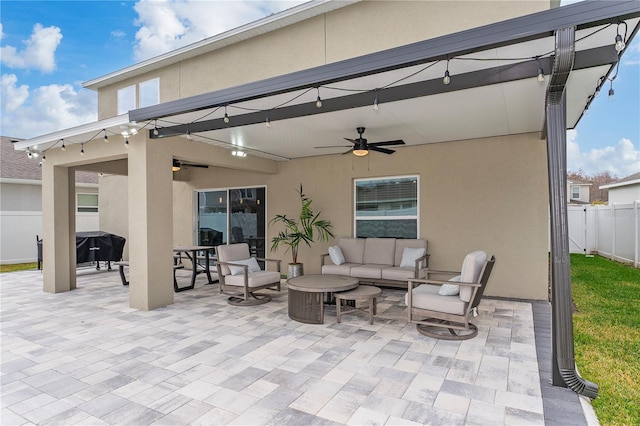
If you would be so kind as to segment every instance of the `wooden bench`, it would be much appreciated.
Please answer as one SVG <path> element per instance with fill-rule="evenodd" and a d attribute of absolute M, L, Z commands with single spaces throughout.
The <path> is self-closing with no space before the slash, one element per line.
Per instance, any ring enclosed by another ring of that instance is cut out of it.
<path fill-rule="evenodd" d="M 119 261 L 113 263 L 119 267 L 119 272 L 123 286 L 128 286 L 129 282 L 126 278 L 124 271 L 124 266 L 129 267 L 129 261 Z M 174 291 L 177 292 L 184 290 L 179 288 L 177 282 L 175 271 L 179 269 L 183 269 L 185 265 L 181 264 L 173 264 L 174 278 Z"/>

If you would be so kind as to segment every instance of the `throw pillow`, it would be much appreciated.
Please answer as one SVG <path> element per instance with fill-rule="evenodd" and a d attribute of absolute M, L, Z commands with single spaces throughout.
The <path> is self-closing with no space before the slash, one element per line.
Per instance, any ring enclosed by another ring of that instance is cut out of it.
<path fill-rule="evenodd" d="M 406 267 L 415 268 L 415 261 L 426 253 L 424 248 L 413 248 L 405 247 L 403 251 L 403 255 L 401 260 L 400 267 Z"/>
<path fill-rule="evenodd" d="M 448 296 L 458 295 L 459 293 L 459 285 L 451 284 L 443 284 L 440 288 L 438 292 L 439 295 Z M 447 281 L 454 282 L 460 282 L 461 280 L 461 276 L 459 275 L 457 276 L 452 278 Z"/>
<path fill-rule="evenodd" d="M 250 257 L 252 258 L 241 260 L 235 260 L 230 262 L 230 263 L 246 265 L 248 266 L 248 273 L 253 272 L 262 271 L 255 257 Z M 232 275 L 242 275 L 244 272 L 244 267 L 239 266 L 228 265 Z"/>
<path fill-rule="evenodd" d="M 339 246 L 335 245 L 336 246 L 330 246 L 329 249 L 329 254 L 332 261 L 335 265 L 340 265 L 344 263 L 345 263 L 345 259 L 341 249 Z"/>

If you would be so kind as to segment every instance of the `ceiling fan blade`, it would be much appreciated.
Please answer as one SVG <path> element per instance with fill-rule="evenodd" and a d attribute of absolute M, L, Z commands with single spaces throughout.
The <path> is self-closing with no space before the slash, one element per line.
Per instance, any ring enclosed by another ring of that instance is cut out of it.
<path fill-rule="evenodd" d="M 392 141 L 388 141 L 376 142 L 368 144 L 371 147 L 380 146 L 399 145 L 403 145 L 406 143 L 402 140 L 394 140 Z"/>
<path fill-rule="evenodd" d="M 387 154 L 391 154 L 395 152 L 395 150 L 392 150 L 384 148 L 380 148 L 375 146 L 369 145 L 369 149 L 374 151 L 381 152 Z"/>
<path fill-rule="evenodd" d="M 317 146 L 313 148 L 350 148 L 350 146 L 346 145 L 334 145 L 332 146 Z"/>
<path fill-rule="evenodd" d="M 347 138 L 343 138 L 346 140 L 354 144 L 357 144 L 357 141 L 353 139 Z"/>

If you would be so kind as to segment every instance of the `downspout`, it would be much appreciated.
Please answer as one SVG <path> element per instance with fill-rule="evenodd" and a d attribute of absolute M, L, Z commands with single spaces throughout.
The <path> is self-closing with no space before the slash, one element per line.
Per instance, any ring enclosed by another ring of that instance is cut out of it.
<path fill-rule="evenodd" d="M 555 58 L 545 101 L 547 148 L 549 184 L 551 230 L 551 239 L 552 313 L 552 381 L 554 386 L 568 387 L 577 393 L 593 399 L 597 397 L 598 389 L 597 385 L 581 378 L 576 369 L 574 354 L 574 345 L 572 315 L 572 302 L 570 268 L 567 195 L 566 144 L 566 84 L 573 65 L 574 58 L 575 28 L 571 27 L 555 31 Z"/>

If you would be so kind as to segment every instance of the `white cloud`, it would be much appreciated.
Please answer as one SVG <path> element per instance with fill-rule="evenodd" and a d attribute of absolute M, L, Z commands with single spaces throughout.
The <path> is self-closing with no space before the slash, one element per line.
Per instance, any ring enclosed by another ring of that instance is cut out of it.
<path fill-rule="evenodd" d="M 609 146 L 602 148 L 592 149 L 588 152 L 581 152 L 578 140 L 578 132 L 570 129 L 567 133 L 567 167 L 569 172 L 575 172 L 580 169 L 586 174 L 591 175 L 608 170 L 611 174 L 621 178 L 636 173 L 640 172 L 640 150 L 636 149 L 631 139 L 621 138 L 615 146 Z"/>
<path fill-rule="evenodd" d="M 56 68 L 55 57 L 55 52 L 63 37 L 60 28 L 53 26 L 44 28 L 41 24 L 36 24 L 33 28 L 30 38 L 24 41 L 25 47 L 21 52 L 13 46 L 6 46 L 0 47 L 0 61 L 9 68 L 26 69 L 38 69 L 46 73 L 51 72 Z"/>
<path fill-rule="evenodd" d="M 135 9 L 139 16 L 135 24 L 141 27 L 137 32 L 135 38 L 134 56 L 136 61 L 141 61 L 201 40 L 259 19 L 270 14 L 292 7 L 305 1 L 213 1 L 167 0 L 163 1 L 151 0 L 142 0 L 135 5 Z"/>
<path fill-rule="evenodd" d="M 2 134 L 20 138 L 29 138 L 97 120 L 97 97 L 95 92 L 83 89 L 78 91 L 70 84 L 61 85 L 53 84 L 39 87 L 31 92 L 27 85 L 19 85 L 16 76 L 12 74 L 2 75 L 1 83 L 2 116 L 1 120 Z"/>

